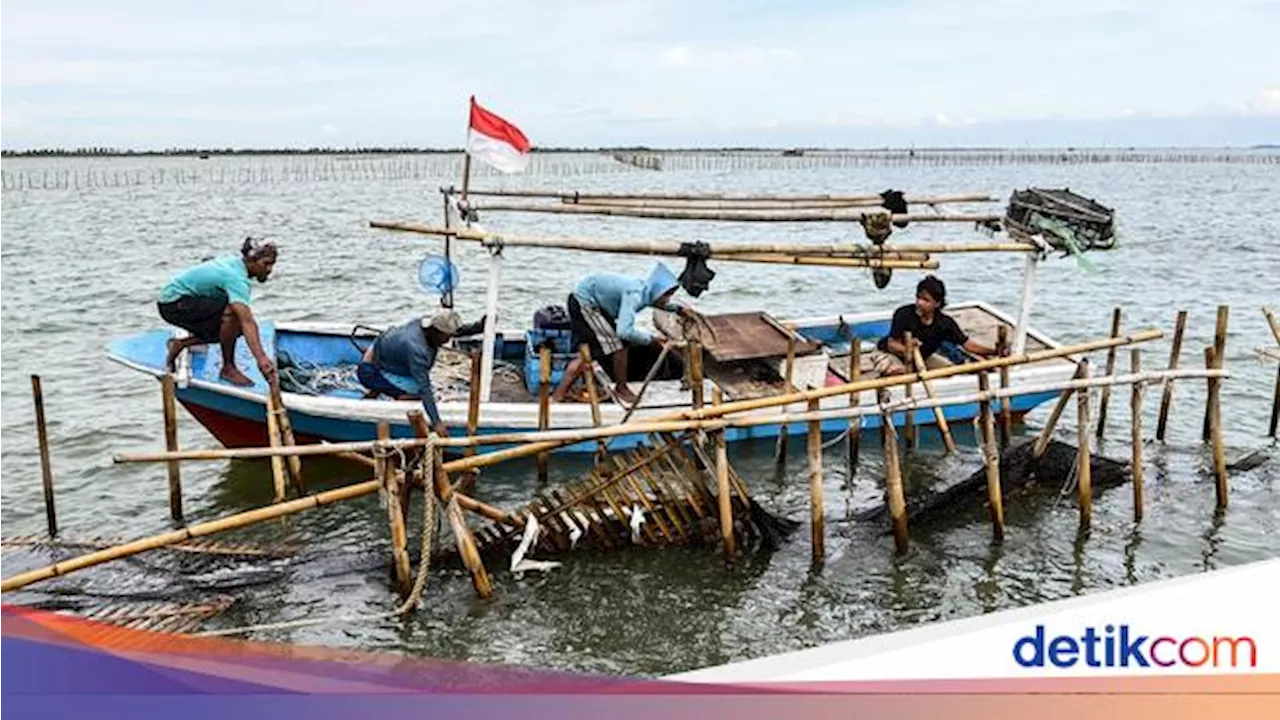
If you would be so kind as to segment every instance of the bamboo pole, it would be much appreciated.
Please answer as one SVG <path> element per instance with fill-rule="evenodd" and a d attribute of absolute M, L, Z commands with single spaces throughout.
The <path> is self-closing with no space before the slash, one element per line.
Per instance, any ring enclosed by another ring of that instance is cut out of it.
<path fill-rule="evenodd" d="M 904 415 L 903 433 L 902 434 L 905 446 L 908 451 L 914 451 L 917 447 L 917 437 L 914 412 L 909 410 Z M 908 354 L 907 364 L 913 373 L 918 374 L 925 367 L 916 363 L 914 354 Z M 908 331 L 904 333 L 904 342 L 907 348 L 914 348 L 915 344 L 913 334 Z M 914 400 L 914 383 L 908 383 L 905 387 L 904 392 L 908 401 Z"/>
<path fill-rule="evenodd" d="M 1010 400 L 1006 397 L 1002 397 L 1000 403 L 1000 439 L 1001 447 L 1007 448 L 1011 442 L 1012 436 L 1012 416 Z M 1008 327 L 1004 325 L 999 325 L 997 333 L 997 344 L 998 354 L 1003 356 L 1009 348 Z M 1009 387 L 1010 383 L 1010 371 L 1008 367 L 1001 367 L 999 371 L 999 382 L 1002 389 Z"/>
<path fill-rule="evenodd" d="M 1104 438 L 1105 428 L 1110 399 L 1110 387 L 1103 387 L 1098 412 L 1098 419 L 1096 431 L 1096 437 L 1100 443 Z M 1113 310 L 1110 331 L 1110 337 L 1115 337 L 1119 335 L 1121 323 L 1121 308 L 1115 306 Z M 1114 375 L 1117 357 L 1117 347 L 1111 347 L 1108 352 L 1104 375 Z"/>
<path fill-rule="evenodd" d="M 1221 368 L 1225 360 L 1225 347 L 1229 306 L 1222 305 L 1217 308 L 1217 314 L 1214 345 L 1213 345 L 1216 367 Z M 1206 404 L 1206 408 L 1202 432 L 1202 440 L 1208 443 L 1211 439 L 1210 416 L 1212 404 Z M 1215 385 L 1221 381 L 1210 377 L 1209 382 L 1209 391 L 1211 395 L 1216 391 Z"/>
<path fill-rule="evenodd" d="M 660 200 L 633 198 L 584 197 L 576 199 L 563 199 L 564 204 L 588 207 L 615 207 L 654 210 L 765 211 L 855 208 L 883 208 L 883 199 L 878 196 L 867 198 L 833 199 L 726 200 L 689 198 Z M 969 200 L 953 200 L 942 197 L 916 203 L 933 206 L 973 201 Z"/>
<path fill-rule="evenodd" d="M 885 212 L 868 212 L 839 209 L 820 209 L 785 211 L 670 209 L 653 209 L 622 207 L 568 205 L 545 205 L 509 202 L 471 203 L 471 207 L 478 212 L 519 212 L 567 215 L 595 215 L 673 220 L 730 221 L 756 222 L 858 222 L 862 217 L 889 215 Z M 895 222 L 947 222 L 970 223 L 1001 222 L 1005 217 L 999 214 L 918 213 L 893 213 L 890 218 Z"/>
<path fill-rule="evenodd" d="M 997 443 L 993 415 L 990 401 L 980 402 L 980 419 L 983 459 L 986 472 L 989 511 L 995 539 L 1000 542 L 1004 536 L 1004 521 L 1000 472 L 1000 451 Z M 986 373 L 978 373 L 979 392 L 986 395 L 989 391 L 989 379 Z"/>
<path fill-rule="evenodd" d="M 816 412 L 758 414 L 740 417 L 697 419 L 673 419 L 669 414 L 657 419 L 594 428 L 485 434 L 472 438 L 440 438 L 435 441 L 439 447 L 466 447 L 470 445 L 520 444 L 517 447 L 446 462 L 447 471 L 458 472 L 537 454 L 545 449 L 617 436 L 676 432 L 694 430 L 712 431 L 728 427 L 743 428 L 817 420 L 845 420 L 880 412 L 880 406 L 851 408 L 843 406 Z M 910 409 L 930 409 L 934 407 L 971 404 L 1008 395 L 1061 391 L 1137 382 L 1161 382 L 1171 379 L 1230 377 L 1226 370 L 1181 369 L 1174 371 L 1145 372 L 1140 376 L 1125 375 L 1014 386 L 1005 391 L 993 390 L 986 397 L 979 393 L 951 395 L 935 400 L 898 401 L 884 405 L 885 409 L 894 412 Z M 355 453 L 382 447 L 376 440 L 299 446 L 292 448 L 249 448 L 117 454 L 114 462 L 165 462 L 169 460 L 222 460 L 236 458 L 260 458 L 295 453 L 299 455 L 333 455 L 368 464 L 371 460 Z M 386 449 L 423 447 L 427 442 L 420 439 L 394 439 L 385 445 Z"/>
<path fill-rule="evenodd" d="M 724 429 L 714 432 L 718 508 L 721 528 L 722 540 L 726 562 L 730 561 L 735 551 L 735 542 L 733 525 L 731 495 L 729 475 L 730 471 L 727 456 L 727 445 Z M 716 386 L 713 390 L 713 404 L 718 405 L 723 402 L 722 390 Z"/>
<path fill-rule="evenodd" d="M 286 498 L 287 489 L 284 457 L 280 455 L 271 455 L 270 464 L 274 490 L 274 502 L 280 503 Z M 267 394 L 266 410 L 267 431 L 269 446 L 274 449 L 282 447 L 273 395 Z"/>
<path fill-rule="evenodd" d="M 633 240 L 489 233 L 471 229 L 451 228 L 401 221 L 375 221 L 368 223 L 372 228 L 434 236 L 450 237 L 491 247 L 532 247 L 631 254 L 679 256 L 683 242 L 676 240 Z M 792 255 L 917 260 L 922 258 L 903 256 L 908 253 L 1038 252 L 1038 247 L 1031 243 L 1018 242 L 916 243 L 890 243 L 886 245 L 851 243 L 820 244 L 806 243 L 763 243 L 735 242 L 715 245 L 710 249 L 714 255 L 725 257 L 732 254 L 779 254 Z"/>
<path fill-rule="evenodd" d="M 445 513 L 454 535 L 457 548 L 464 565 L 471 572 L 474 589 L 481 598 L 489 598 L 493 592 L 492 582 L 484 566 L 473 537 L 462 515 L 458 495 L 452 490 L 442 458 L 442 449 L 431 442 L 427 447 L 431 455 L 424 457 L 423 462 L 431 465 L 432 484 L 437 498 L 445 508 Z M 418 438 L 432 440 L 425 416 L 418 410 L 408 412 L 408 418 Z M 433 502 L 429 495 L 424 501 Z"/>
<path fill-rule="evenodd" d="M 1280 344 L 1280 321 L 1275 314 L 1269 307 L 1262 307 L 1262 311 L 1268 322 L 1270 328 L 1277 343 Z"/>
<path fill-rule="evenodd" d="M 296 444 L 290 420 L 278 385 L 269 386 L 269 390 L 274 407 L 274 412 L 276 416 L 277 432 L 282 444 L 286 446 L 291 446 Z M 301 459 L 297 456 L 286 456 L 286 468 L 288 477 L 296 492 L 300 494 L 305 491 L 305 482 L 303 477 Z"/>
<path fill-rule="evenodd" d="M 1080 525 L 1083 530 L 1091 525 L 1092 506 L 1090 428 L 1089 390 L 1077 391 L 1078 405 L 1078 421 L 1077 438 L 1078 444 L 1077 467 L 1077 482 L 1080 519 Z M 1089 361 L 1085 360 L 1081 364 L 1081 378 L 1090 379 Z"/>
<path fill-rule="evenodd" d="M 897 432 L 893 424 L 891 412 L 882 412 L 882 419 L 886 476 L 885 483 L 886 500 L 891 520 L 897 553 L 905 553 L 909 546 L 908 522 L 898 449 Z"/>
<path fill-rule="evenodd" d="M 598 428 L 602 426 L 600 404 L 595 381 L 595 365 L 590 353 L 589 345 L 584 343 L 579 346 L 579 358 L 584 367 L 584 378 L 589 400 L 593 428 Z M 598 459 L 602 459 L 607 455 L 608 447 L 601 439 L 598 443 Z M 625 383 L 627 379 L 623 378 L 618 381 Z"/>
<path fill-rule="evenodd" d="M 1209 426 L 1216 482 L 1216 506 L 1220 511 L 1228 507 L 1228 476 L 1220 407 L 1220 379 L 1210 378 L 1207 406 L 1207 415 L 1210 420 Z M 1205 355 L 1206 369 L 1221 369 L 1222 361 L 1215 348 L 1206 348 Z M 1220 309 L 1220 318 L 1224 315 Z"/>
<path fill-rule="evenodd" d="M 939 269 L 940 263 L 935 260 L 925 260 L 833 257 L 818 255 L 790 255 L 766 253 L 712 253 L 709 259 L 730 262 L 750 262 L 755 263 L 854 268 L 925 270 Z"/>
<path fill-rule="evenodd" d="M 788 333 L 787 351 L 784 364 L 783 387 L 786 393 L 795 392 L 795 387 L 792 382 L 794 373 L 795 355 L 795 335 Z M 778 466 L 785 466 L 788 452 L 789 426 L 784 423 L 779 426 L 779 432 L 776 443 L 775 453 Z"/>
<path fill-rule="evenodd" d="M 1188 313 L 1184 309 L 1177 313 L 1168 367 L 1169 370 L 1177 370 L 1184 332 Z M 1163 442 L 1166 434 L 1168 416 L 1170 410 L 1173 392 L 1173 383 L 1169 382 L 1164 385 L 1160 407 L 1156 436 L 1157 440 Z"/>
<path fill-rule="evenodd" d="M 811 522 L 812 563 L 816 565 L 822 565 L 825 559 L 824 501 L 823 482 L 821 422 L 815 419 L 808 422 L 808 456 L 810 476 Z M 811 412 L 818 411 L 819 400 L 810 400 L 808 406 Z"/>
<path fill-rule="evenodd" d="M 33 374 L 31 380 L 42 482 L 43 494 L 48 534 L 51 538 L 57 535 L 56 507 L 51 466 L 49 445 L 43 399 L 41 376 Z"/>
<path fill-rule="evenodd" d="M 1137 382 L 1132 385 L 1131 407 L 1132 427 L 1132 461 L 1134 516 L 1135 522 L 1140 522 L 1143 516 L 1144 494 L 1143 438 L 1142 427 L 1142 408 L 1145 391 L 1145 383 Z M 1141 351 L 1135 348 L 1130 351 L 1130 374 L 1141 374 Z"/>
<path fill-rule="evenodd" d="M 396 588 L 401 598 L 407 597 L 411 589 L 412 581 L 407 545 L 407 535 L 404 515 L 401 505 L 401 493 L 395 467 L 388 456 L 384 454 L 377 454 L 375 458 L 375 476 L 379 479 L 384 497 L 389 524 L 393 564 Z M 378 435 L 381 440 L 390 440 L 390 425 L 384 422 L 378 424 Z"/>
<path fill-rule="evenodd" d="M 860 441 L 862 425 L 861 416 L 850 417 L 847 442 L 847 454 L 848 474 L 849 478 L 853 477 L 856 471 L 860 449 Z M 860 379 L 861 349 L 861 338 L 854 336 L 851 345 L 849 379 L 851 383 L 856 384 Z M 849 408 L 857 408 L 861 405 L 859 392 L 854 391 L 849 394 Z"/>
<path fill-rule="evenodd" d="M 189 540 L 278 518 L 301 511 L 375 493 L 382 486 L 379 480 L 375 479 L 268 506 L 138 540 L 98 551 L 9 577 L 0 582 L 0 592 L 16 590 L 36 582 L 151 550 L 181 543 Z"/>
<path fill-rule="evenodd" d="M 620 424 L 625 424 L 639 407 L 651 382 L 659 371 L 671 350 L 678 343 L 672 342 L 666 342 L 663 346 L 656 361 L 651 366 L 636 396 L 636 402 L 629 407 L 624 414 Z"/>
<path fill-rule="evenodd" d="M 692 340 L 688 346 L 688 353 L 691 395 L 691 401 L 693 409 L 702 409 L 704 402 L 703 349 L 701 343 Z"/>
<path fill-rule="evenodd" d="M 680 411 L 633 423 L 594 430 L 564 430 L 538 434 L 530 433 L 486 434 L 473 438 L 442 438 L 435 441 L 440 447 L 464 447 L 470 444 L 527 443 L 523 446 L 451 461 L 445 466 L 452 473 L 532 455 L 568 444 L 614 435 L 676 431 L 695 427 L 687 420 L 709 420 L 733 414 L 859 391 L 872 391 L 927 379 L 931 380 L 993 369 L 1005 364 L 1019 365 L 1093 351 L 1115 343 L 1126 345 L 1160 338 L 1160 331 L 1148 330 L 1114 340 L 1102 340 L 940 368 L 913 375 L 899 375 L 864 380 L 778 396 L 737 401 L 697 411 Z M 184 451 L 172 454 L 163 452 L 121 453 L 113 457 L 114 462 L 154 462 L 172 459 L 191 460 L 217 460 L 233 458 L 260 458 L 278 454 L 318 455 L 368 451 L 378 446 L 376 441 L 356 441 L 276 449 L 252 448 Z M 1225 372 L 1193 370 L 1150 373 L 1150 378 L 1227 376 Z M 1071 381 L 1010 388 L 1012 392 L 1039 392 L 1071 387 Z M 766 415 L 726 423 L 738 427 L 778 423 L 780 415 Z M 824 412 L 824 419 L 845 418 L 867 412 L 857 408 L 838 408 Z M 422 439 L 390 440 L 390 446 L 399 448 L 420 447 L 426 444 Z M 971 398 L 948 398 L 935 402 L 944 405 L 976 401 Z M 717 429 L 719 423 L 699 425 L 703 429 Z M 916 407 L 932 407 L 932 403 L 918 403 Z"/>
<path fill-rule="evenodd" d="M 1272 410 L 1269 425 L 1268 436 L 1273 438 L 1277 437 L 1277 427 L 1280 422 L 1280 367 L 1277 367 L 1277 373 Z"/>
<path fill-rule="evenodd" d="M 555 199 L 570 203 L 587 201 L 622 200 L 753 202 L 804 202 L 809 201 L 832 202 L 882 202 L 881 194 L 791 194 L 679 193 L 645 192 L 624 193 L 564 191 L 535 189 L 525 190 L 512 189 L 479 190 L 473 189 L 469 194 L 479 197 L 513 197 Z M 964 193 L 966 194 L 906 196 L 904 200 L 910 204 L 942 204 L 995 201 L 990 195 L 978 193 Z"/>
<path fill-rule="evenodd" d="M 176 383 L 171 373 L 161 377 L 162 400 L 166 451 L 173 452 L 178 450 L 176 395 Z M 180 467 L 179 461 L 174 460 L 167 463 L 168 496 L 172 521 L 179 523 L 184 522 Z"/>
<path fill-rule="evenodd" d="M 1075 391 L 1075 388 L 1065 388 L 1059 397 L 1045 425 L 1037 437 L 1033 446 L 1032 455 L 1033 459 L 1037 459 L 1043 456 L 1052 438 L 1053 431 L 1062 415 Z M 1084 379 L 1082 362 L 1073 377 L 1077 379 Z"/>
<path fill-rule="evenodd" d="M 539 368 L 539 383 L 538 400 L 539 404 L 538 419 L 538 431 L 545 431 L 549 429 L 550 423 L 550 403 L 552 368 L 551 349 L 544 344 L 539 350 L 540 363 Z M 549 452 L 542 452 L 537 455 L 536 460 L 537 479 L 540 485 L 546 483 L 548 479 L 549 461 Z M 589 373 L 590 367 L 583 369 Z"/>
<path fill-rule="evenodd" d="M 471 361 L 470 368 L 468 400 L 467 433 L 468 437 L 474 437 L 478 433 L 480 408 L 481 404 L 480 391 L 482 383 L 482 368 L 481 355 L 473 352 L 470 356 Z M 469 455 L 474 454 L 474 448 L 469 448 L 465 454 Z"/>

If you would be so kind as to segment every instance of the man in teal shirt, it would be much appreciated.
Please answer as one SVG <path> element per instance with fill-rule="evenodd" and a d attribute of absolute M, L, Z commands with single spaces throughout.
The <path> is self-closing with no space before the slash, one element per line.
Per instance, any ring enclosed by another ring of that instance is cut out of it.
<path fill-rule="evenodd" d="M 592 359 L 602 361 L 609 357 L 617 397 L 631 404 L 637 399 L 627 386 L 628 368 L 628 345 L 662 345 L 663 339 L 635 327 L 637 313 L 650 306 L 683 314 L 686 308 L 669 302 L 680 284 L 676 276 L 661 263 L 656 263 L 647 280 L 611 273 L 592 274 L 582 279 L 568 298 L 568 310 L 575 342 L 588 344 Z M 560 402 L 580 373 L 586 370 L 575 357 L 567 367 L 563 379 L 552 395 L 553 401 Z"/>
<path fill-rule="evenodd" d="M 192 346 L 217 342 L 221 345 L 223 361 L 220 377 L 236 385 L 247 386 L 253 383 L 235 364 L 234 355 L 236 340 L 243 335 L 263 377 L 274 387 L 279 383 L 275 363 L 265 353 L 251 309 L 251 278 L 265 283 L 272 271 L 278 255 L 275 244 L 247 238 L 242 245 L 239 257 L 229 256 L 213 259 L 192 267 L 177 275 L 161 290 L 157 303 L 160 316 L 167 322 L 190 332 L 191 337 L 169 340 L 166 367 L 172 373 L 180 351 Z"/>

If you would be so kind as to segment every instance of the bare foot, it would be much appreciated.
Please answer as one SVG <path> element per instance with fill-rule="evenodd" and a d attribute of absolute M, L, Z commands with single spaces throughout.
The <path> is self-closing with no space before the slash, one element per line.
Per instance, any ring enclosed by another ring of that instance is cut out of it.
<path fill-rule="evenodd" d="M 633 405 L 639 400 L 629 389 L 626 385 L 619 384 L 615 386 L 615 393 L 619 400 L 629 405 Z"/>
<path fill-rule="evenodd" d="M 236 385 L 245 386 L 249 386 L 253 384 L 252 380 L 236 367 L 224 367 L 220 373 L 220 378 Z"/>
<path fill-rule="evenodd" d="M 165 369 L 171 373 L 176 371 L 176 360 L 183 347 L 178 340 L 175 338 L 167 341 L 166 345 L 167 349 L 167 354 L 165 362 Z"/>

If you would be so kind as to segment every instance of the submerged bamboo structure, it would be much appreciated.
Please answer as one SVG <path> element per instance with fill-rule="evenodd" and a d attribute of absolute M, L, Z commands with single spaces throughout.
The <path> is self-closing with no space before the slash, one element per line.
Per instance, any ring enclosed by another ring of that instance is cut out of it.
<path fill-rule="evenodd" d="M 648 202 L 722 203 L 726 204 L 749 203 L 789 203 L 878 204 L 884 201 L 882 194 L 834 194 L 688 193 L 637 192 L 623 193 L 566 191 L 529 189 L 485 190 L 470 189 L 469 195 L 479 197 L 515 197 L 559 200 L 569 204 Z M 980 193 L 945 195 L 904 195 L 904 200 L 909 204 L 922 204 L 929 205 L 995 201 L 993 197 Z"/>

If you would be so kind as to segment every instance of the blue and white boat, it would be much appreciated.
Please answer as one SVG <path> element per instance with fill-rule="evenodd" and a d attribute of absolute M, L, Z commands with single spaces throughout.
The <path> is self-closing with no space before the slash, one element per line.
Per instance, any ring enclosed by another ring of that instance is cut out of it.
<path fill-rule="evenodd" d="M 264 348 L 276 357 L 282 373 L 283 399 L 298 443 L 371 440 L 380 422 L 390 423 L 394 437 L 412 437 L 406 413 L 422 407 L 416 400 L 365 399 L 353 372 L 364 348 L 376 337 L 375 331 L 362 326 L 259 322 Z M 489 399 L 480 404 L 477 433 L 505 433 L 538 429 L 537 356 L 529 331 L 497 331 L 483 340 L 455 339 L 458 351 L 452 364 L 444 351 L 436 369 L 460 371 L 436 384 L 441 417 L 455 435 L 465 433 L 468 411 L 466 384 L 470 368 L 465 354 L 488 344 Z M 216 344 L 184 354 L 177 373 L 177 400 L 227 448 L 267 445 L 266 415 L 267 387 L 241 338 L 237 352 L 239 366 L 255 383 L 244 388 L 219 380 L 221 354 Z M 888 333 L 891 311 L 793 319 L 785 323 L 805 339 L 821 344 L 821 382 L 828 385 L 844 383 L 852 337 L 858 337 L 866 349 Z M 1027 351 L 1061 347 L 1055 341 L 994 308 L 981 302 L 950 304 L 948 311 L 971 337 L 993 346 L 998 326 L 1006 326 L 1013 338 L 1022 333 Z M 1059 391 L 1033 388 L 1069 380 L 1077 370 L 1076 359 L 1064 358 L 1010 368 L 1010 386 L 1029 389 L 1010 398 L 1015 419 L 1058 395 Z M 107 356 L 130 368 L 157 378 L 163 377 L 167 340 L 173 336 L 173 329 L 160 329 L 112 341 Z M 690 407 L 691 395 L 678 370 L 654 378 L 630 420 L 657 417 Z M 550 406 L 550 430 L 592 427 L 590 405 L 570 401 Z M 728 442 L 777 436 L 781 432 L 805 434 L 804 423 L 766 423 L 726 431 Z M 972 395 L 977 389 L 971 374 L 934 380 L 933 388 L 938 397 Z M 979 413 L 976 401 L 944 406 L 948 423 L 970 421 Z M 601 423 L 607 425 L 621 423 L 627 408 L 609 401 L 601 405 Z M 762 417 L 807 411 L 807 405 L 800 403 L 746 413 Z M 850 401 L 845 395 L 821 399 L 820 409 L 847 408 Z M 933 409 L 915 409 L 912 419 L 920 426 L 935 424 Z M 842 432 L 850 425 L 846 418 L 823 421 L 823 431 Z M 639 443 L 641 436 L 622 436 L 612 444 L 616 449 Z M 864 417 L 863 430 L 879 428 L 880 417 L 873 413 Z M 566 447 L 569 452 L 593 451 L 594 442 Z M 727 401 L 744 396 L 732 387 L 724 386 Z M 890 390 L 893 399 L 903 399 L 906 389 L 898 386 Z M 865 392 L 859 402 L 873 406 L 875 393 Z M 705 380 L 708 399 L 715 380 Z M 895 423 L 905 422 L 906 413 L 897 413 Z M 638 394 L 640 381 L 629 385 Z"/>

